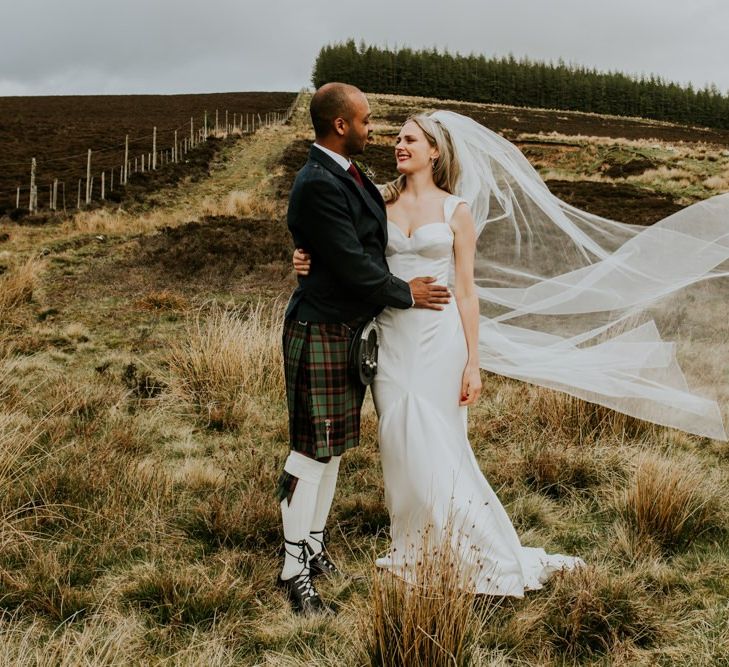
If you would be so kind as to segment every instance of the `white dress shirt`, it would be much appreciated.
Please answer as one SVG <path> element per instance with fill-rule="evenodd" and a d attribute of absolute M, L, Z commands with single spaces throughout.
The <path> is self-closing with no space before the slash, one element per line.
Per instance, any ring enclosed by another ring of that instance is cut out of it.
<path fill-rule="evenodd" d="M 322 146 L 317 143 L 312 144 L 330 157 L 339 165 L 346 171 L 347 171 L 351 163 L 350 159 L 342 155 Z"/>

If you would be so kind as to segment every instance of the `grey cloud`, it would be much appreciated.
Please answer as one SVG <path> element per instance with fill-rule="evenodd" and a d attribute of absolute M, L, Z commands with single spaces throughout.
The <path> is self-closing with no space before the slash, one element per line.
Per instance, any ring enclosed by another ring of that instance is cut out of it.
<path fill-rule="evenodd" d="M 729 41 L 721 34 L 729 23 L 729 6 L 719 0 L 695 0 L 690 3 L 677 0 L 614 0 L 610 3 L 582 0 L 511 0 L 507 3 L 478 0 L 448 0 L 436 4 L 415 0 L 373 0 L 369 2 L 314 0 L 304 3 L 299 0 L 207 0 L 124 0 L 26 0 L 3 9 L 3 26 L 0 30 L 0 94 L 183 92 L 265 89 L 293 90 L 308 84 L 314 59 L 321 45 L 350 37 L 370 43 L 445 48 L 463 53 L 507 54 L 573 62 L 632 73 L 654 72 L 666 78 L 700 86 L 713 81 L 724 91 L 729 90 Z"/>

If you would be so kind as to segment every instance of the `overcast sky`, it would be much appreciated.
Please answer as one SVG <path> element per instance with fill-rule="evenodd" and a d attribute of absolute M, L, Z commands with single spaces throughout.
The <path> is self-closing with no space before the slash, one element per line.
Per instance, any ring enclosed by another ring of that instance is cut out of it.
<path fill-rule="evenodd" d="M 3 2 L 0 26 L 0 95 L 216 92 L 255 90 L 296 90 L 309 83 L 313 62 L 321 45 L 350 38 L 378 45 L 447 48 L 454 52 L 552 59 L 633 73 L 656 73 L 668 79 L 700 86 L 713 82 L 724 92 L 729 92 L 729 2 L 723 0 L 396 0 L 149 0 L 20 0 Z"/>

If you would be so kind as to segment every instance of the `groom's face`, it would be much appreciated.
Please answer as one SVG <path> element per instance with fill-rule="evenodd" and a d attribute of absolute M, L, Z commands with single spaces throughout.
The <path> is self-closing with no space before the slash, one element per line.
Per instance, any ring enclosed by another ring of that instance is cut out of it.
<path fill-rule="evenodd" d="M 363 94 L 353 95 L 351 102 L 351 117 L 349 120 L 345 136 L 345 147 L 348 155 L 354 155 L 362 153 L 372 132 L 371 113 L 368 101 Z"/>

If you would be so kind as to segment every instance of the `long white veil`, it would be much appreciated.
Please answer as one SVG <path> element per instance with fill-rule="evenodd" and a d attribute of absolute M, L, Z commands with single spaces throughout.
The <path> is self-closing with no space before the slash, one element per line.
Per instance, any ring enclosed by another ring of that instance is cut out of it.
<path fill-rule="evenodd" d="M 477 224 L 476 280 L 481 304 L 479 348 L 481 366 L 488 371 L 558 390 L 651 422 L 726 441 L 721 407 L 729 400 L 729 193 L 690 206 L 648 227 L 619 223 L 579 210 L 555 197 L 516 146 L 469 118 L 452 112 L 438 111 L 432 114 L 449 132 L 463 172 L 456 193 L 468 202 Z"/>

